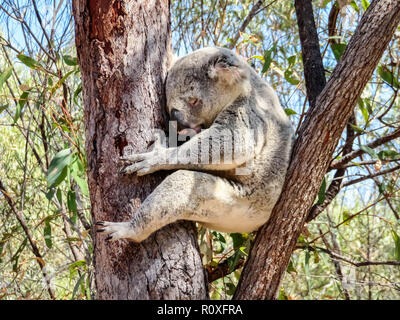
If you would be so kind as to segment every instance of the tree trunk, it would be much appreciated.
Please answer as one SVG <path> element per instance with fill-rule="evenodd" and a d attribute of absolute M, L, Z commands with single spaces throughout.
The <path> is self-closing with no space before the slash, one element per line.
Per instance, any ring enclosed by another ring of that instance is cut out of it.
<path fill-rule="evenodd" d="M 325 73 L 324 70 L 320 51 L 318 35 L 315 23 L 312 5 L 312 0 L 295 0 L 295 6 L 300 39 L 301 43 L 304 72 L 305 81 L 310 108 L 314 107 L 318 96 L 326 85 Z"/>
<path fill-rule="evenodd" d="M 400 0 L 374 0 L 364 15 L 340 61 L 324 89 L 317 99 L 315 107 L 311 110 L 303 124 L 293 150 L 292 159 L 281 196 L 272 213 L 270 220 L 259 231 L 235 293 L 234 299 L 275 299 L 281 280 L 286 269 L 294 247 L 303 227 L 307 214 L 312 206 L 343 130 L 363 89 L 370 78 L 384 50 L 391 39 L 400 19 Z"/>
<path fill-rule="evenodd" d="M 152 141 L 152 128 L 164 128 L 165 117 L 162 111 L 165 103 L 164 89 L 170 46 L 169 0 L 138 1 L 132 0 L 73 0 L 77 52 L 82 74 L 85 111 L 86 145 L 88 164 L 88 177 L 93 220 L 129 221 L 141 203 L 165 176 L 159 173 L 144 177 L 124 177 L 119 174 L 118 160 L 126 146 L 130 146 L 134 152 L 144 152 Z M 98 299 L 204 299 L 207 295 L 205 275 L 197 244 L 197 233 L 193 224 L 186 221 L 165 227 L 140 244 L 123 241 L 108 244 L 102 235 L 94 236 L 94 253 L 95 275 Z"/>

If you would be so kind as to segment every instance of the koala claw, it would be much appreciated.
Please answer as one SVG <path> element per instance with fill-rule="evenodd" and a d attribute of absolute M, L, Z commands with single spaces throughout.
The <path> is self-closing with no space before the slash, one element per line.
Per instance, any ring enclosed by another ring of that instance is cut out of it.
<path fill-rule="evenodd" d="M 120 160 L 125 163 L 131 163 L 144 160 L 145 158 L 145 154 L 141 153 L 138 154 L 126 155 L 120 157 Z"/>
<path fill-rule="evenodd" d="M 112 222 L 100 221 L 96 223 L 96 225 L 102 227 L 95 230 L 99 233 L 103 233 L 107 235 L 106 241 L 113 241 L 126 238 L 133 240 L 132 237 L 132 230 L 131 226 L 129 222 L 115 222 L 117 223 Z"/>
<path fill-rule="evenodd" d="M 157 170 L 153 169 L 145 163 L 143 162 L 139 162 L 141 163 L 136 163 L 121 169 L 121 173 L 124 174 L 131 174 L 136 172 L 138 176 L 142 176 L 153 172 Z"/>

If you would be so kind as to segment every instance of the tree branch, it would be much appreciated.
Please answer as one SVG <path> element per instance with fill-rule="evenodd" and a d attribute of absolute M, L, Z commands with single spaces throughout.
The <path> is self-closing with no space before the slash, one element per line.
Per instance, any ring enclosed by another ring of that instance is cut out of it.
<path fill-rule="evenodd" d="M 234 268 L 233 270 L 230 270 L 228 262 L 228 260 L 225 260 L 220 263 L 214 268 L 206 268 L 206 269 L 208 276 L 208 283 L 210 283 L 216 280 L 224 277 L 228 275 L 236 270 L 240 268 L 244 265 L 245 259 L 241 257 L 237 263 Z"/>
<path fill-rule="evenodd" d="M 229 45 L 229 49 L 233 49 L 236 45 L 238 40 L 239 40 L 241 33 L 243 33 L 253 18 L 262 10 L 268 7 L 278 0 L 273 1 L 265 7 L 261 8 L 262 5 L 264 4 L 265 0 L 259 0 L 252 8 L 248 15 L 245 19 L 232 40 Z"/>
<path fill-rule="evenodd" d="M 311 107 L 312 109 L 318 96 L 322 91 L 326 84 L 324 69 L 321 56 L 318 36 L 313 14 L 312 1 L 310 0 L 295 0 L 295 6 L 301 44 L 302 50 L 304 73 L 308 99 Z"/>
<path fill-rule="evenodd" d="M 374 174 L 372 174 L 355 179 L 346 182 L 341 186 L 344 187 L 358 183 L 364 181 L 368 179 L 372 179 L 379 176 L 394 172 L 400 169 L 400 165 L 384 170 L 378 172 Z"/>
<path fill-rule="evenodd" d="M 400 266 L 400 261 L 367 261 L 357 262 L 355 261 L 338 254 L 328 249 L 320 247 L 314 246 L 315 247 L 307 246 L 308 250 L 313 251 L 318 250 L 322 252 L 326 253 L 334 259 L 340 260 L 344 262 L 346 262 L 356 267 L 360 267 L 372 265 L 385 265 Z M 296 249 L 305 249 L 305 246 L 296 246 Z"/>
<path fill-rule="evenodd" d="M 282 277 L 287 268 L 291 255 L 319 189 L 322 179 L 328 168 L 334 151 L 345 127 L 353 111 L 354 106 L 372 75 L 387 45 L 391 39 L 400 21 L 400 1 L 386 0 L 375 1 L 371 3 L 363 16 L 354 34 L 326 86 L 318 97 L 314 108 L 311 108 L 300 130 L 300 134 L 293 148 L 292 158 L 281 195 L 273 210 L 269 221 L 258 232 L 234 296 L 235 299 L 274 299 L 279 288 Z"/>
<path fill-rule="evenodd" d="M 329 170 L 342 168 L 344 166 L 349 162 L 354 159 L 365 153 L 365 151 L 361 149 L 352 152 L 348 154 L 337 160 L 333 160 L 329 166 Z M 397 138 L 400 137 L 400 128 L 398 128 L 390 134 L 386 136 L 377 139 L 367 144 L 366 146 L 372 149 L 373 149 L 388 142 Z"/>

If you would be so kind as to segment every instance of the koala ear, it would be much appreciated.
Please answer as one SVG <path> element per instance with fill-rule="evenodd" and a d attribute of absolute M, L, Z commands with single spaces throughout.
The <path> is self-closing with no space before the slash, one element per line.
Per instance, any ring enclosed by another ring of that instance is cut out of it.
<path fill-rule="evenodd" d="M 233 62 L 226 56 L 219 56 L 215 63 L 211 65 L 208 72 L 208 76 L 212 79 L 216 79 L 221 80 L 227 84 L 232 85 L 240 81 L 245 75 L 243 71 L 238 64 Z"/>
<path fill-rule="evenodd" d="M 169 55 L 168 59 L 169 61 L 169 65 L 168 69 L 170 70 L 173 66 L 179 59 L 179 57 L 175 54 L 170 52 Z"/>

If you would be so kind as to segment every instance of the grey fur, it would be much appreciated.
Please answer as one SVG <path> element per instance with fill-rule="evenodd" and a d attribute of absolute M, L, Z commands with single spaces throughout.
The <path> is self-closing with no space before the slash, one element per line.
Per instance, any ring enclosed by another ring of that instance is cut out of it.
<path fill-rule="evenodd" d="M 198 132 L 200 127 L 206 128 L 179 147 L 167 147 L 158 140 L 153 151 L 122 157 L 127 166 L 122 171 L 129 174 L 135 172 L 139 175 L 147 174 L 160 170 L 179 169 L 167 177 L 148 197 L 142 204 L 132 221 L 119 223 L 102 222 L 100 231 L 108 235 L 108 239 L 113 240 L 124 238 L 139 242 L 147 238 L 150 234 L 168 224 L 183 219 L 195 221 L 215 230 L 227 232 L 249 232 L 257 229 L 268 220 L 272 209 L 280 195 L 289 161 L 293 137 L 293 131 L 291 123 L 283 110 L 273 89 L 262 80 L 243 58 L 228 49 L 220 48 L 205 48 L 196 51 L 176 61 L 169 72 L 166 84 L 167 106 L 168 112 L 173 114 L 182 126 L 191 128 Z M 254 147 L 250 152 L 244 148 L 238 151 L 234 161 L 224 159 L 229 146 L 223 140 L 227 133 L 237 134 L 235 142 L 244 147 L 248 146 L 252 142 L 250 133 L 254 133 Z M 221 163 L 213 163 L 211 155 L 219 152 Z M 191 154 L 191 160 L 188 164 L 182 160 L 186 154 Z"/>

